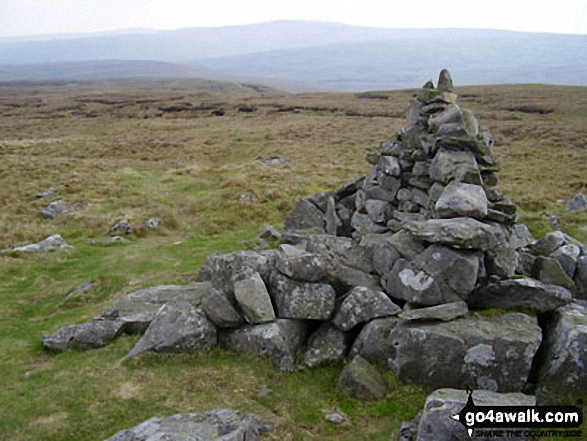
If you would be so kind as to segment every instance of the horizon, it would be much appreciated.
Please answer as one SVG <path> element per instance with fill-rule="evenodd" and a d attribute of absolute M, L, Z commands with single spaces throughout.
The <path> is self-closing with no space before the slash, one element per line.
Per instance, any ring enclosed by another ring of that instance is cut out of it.
<path fill-rule="evenodd" d="M 328 0 L 318 3 L 307 0 L 301 0 L 295 4 L 275 5 L 268 0 L 255 0 L 244 5 L 234 0 L 218 0 L 202 5 L 195 5 L 187 0 L 178 0 L 164 5 L 154 0 L 129 0 L 122 3 L 115 0 L 101 0 L 99 8 L 94 0 L 56 0 L 49 4 L 36 2 L 32 0 L 4 0 L 0 5 L 0 39 L 72 37 L 78 35 L 113 33 L 134 33 L 158 31 L 176 31 L 192 28 L 215 28 L 254 25 L 272 22 L 287 21 L 319 22 L 371 28 L 396 29 L 469 29 L 578 35 L 587 35 L 587 22 L 583 19 L 587 14 L 587 3 L 580 0 L 563 0 L 555 4 L 550 0 L 520 0 L 513 2 L 506 0 L 481 0 L 473 3 L 467 0 L 445 0 L 442 10 L 434 0 L 417 0 L 392 4 L 378 0 L 364 2 L 359 5 Z"/>

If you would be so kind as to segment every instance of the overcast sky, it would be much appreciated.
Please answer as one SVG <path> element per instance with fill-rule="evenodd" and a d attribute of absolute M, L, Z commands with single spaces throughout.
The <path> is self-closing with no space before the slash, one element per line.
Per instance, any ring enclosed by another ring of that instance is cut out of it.
<path fill-rule="evenodd" d="M 503 29 L 524 31 L 587 34 L 587 0 L 364 0 L 360 1 L 328 0 L 146 0 L 0 0 L 0 37 L 45 34 L 96 32 L 138 28 L 165 29 L 206 26 L 218 26 L 253 23 L 282 19 L 329 21 L 365 26 L 407 28 L 446 28 L 454 27 Z"/>

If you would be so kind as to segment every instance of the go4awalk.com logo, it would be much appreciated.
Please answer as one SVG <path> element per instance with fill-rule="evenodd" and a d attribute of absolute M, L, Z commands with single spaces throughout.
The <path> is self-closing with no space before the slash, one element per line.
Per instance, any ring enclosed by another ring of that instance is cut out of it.
<path fill-rule="evenodd" d="M 501 439 L 525 437 L 563 437 L 567 438 L 578 437 L 582 435 L 580 428 L 583 422 L 583 411 L 576 406 L 476 406 L 473 400 L 473 391 L 468 389 L 469 396 L 465 407 L 457 414 L 451 417 L 465 426 L 470 437 L 474 434 L 489 438 L 495 437 Z"/>

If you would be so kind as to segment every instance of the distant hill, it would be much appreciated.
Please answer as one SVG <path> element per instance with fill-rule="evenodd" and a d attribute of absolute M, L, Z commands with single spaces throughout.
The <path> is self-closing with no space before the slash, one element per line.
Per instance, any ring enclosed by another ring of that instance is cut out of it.
<path fill-rule="evenodd" d="M 449 68 L 458 84 L 539 83 L 578 85 L 587 85 L 587 36 L 511 32 L 507 31 L 455 29 L 392 29 L 359 27 L 333 23 L 294 21 L 279 21 L 260 24 L 214 28 L 192 28 L 173 31 L 131 31 L 108 34 L 51 38 L 47 37 L 0 40 L 0 81 L 32 79 L 78 79 L 200 77 L 218 80 L 239 80 L 265 84 L 291 91 L 314 90 L 364 90 L 418 87 L 441 68 Z"/>

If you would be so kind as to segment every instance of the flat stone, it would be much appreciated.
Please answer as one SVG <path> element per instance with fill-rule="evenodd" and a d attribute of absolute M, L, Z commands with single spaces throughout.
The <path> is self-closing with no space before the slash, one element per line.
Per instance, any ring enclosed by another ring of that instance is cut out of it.
<path fill-rule="evenodd" d="M 186 302 L 170 302 L 162 306 L 157 312 L 142 338 L 137 343 L 124 359 L 126 361 L 150 350 L 157 352 L 188 353 L 200 350 L 208 350 L 217 344 L 217 335 L 215 326 L 208 318 L 202 309 L 197 308 Z"/>
<path fill-rule="evenodd" d="M 246 325 L 234 330 L 222 330 L 219 335 L 219 344 L 225 349 L 269 359 L 276 368 L 283 371 L 293 371 L 295 367 L 296 355 L 306 339 L 307 325 L 305 321 L 297 320 L 279 319 L 273 322 L 256 325 Z"/>
<path fill-rule="evenodd" d="M 488 201 L 482 186 L 453 181 L 446 186 L 435 205 L 435 209 L 440 218 L 467 217 L 482 219 L 487 215 L 488 209 Z"/>
<path fill-rule="evenodd" d="M 95 349 L 103 347 L 107 345 L 117 337 L 121 333 L 122 323 L 115 320 L 94 320 L 90 322 L 65 327 L 59 329 L 51 335 L 42 337 L 43 344 L 46 348 L 55 351 L 66 351 L 74 348 L 79 349 Z"/>
<path fill-rule="evenodd" d="M 405 311 L 399 314 L 399 318 L 406 321 L 450 321 L 468 315 L 468 307 L 466 303 L 462 301 L 418 309 L 412 309 L 408 311 Z"/>
<path fill-rule="evenodd" d="M 318 254 L 307 252 L 302 248 L 289 245 L 283 243 L 276 254 L 275 267 L 283 274 L 295 280 L 307 282 L 317 282 L 323 280 L 325 276 L 325 262 Z"/>
<path fill-rule="evenodd" d="M 364 287 L 359 286 L 352 289 L 344 298 L 332 321 L 334 325 L 343 331 L 347 331 L 362 323 L 378 318 L 397 315 L 401 312 L 401 308 L 392 302 L 386 294 L 381 291 L 377 291 Z"/>
<path fill-rule="evenodd" d="M 534 279 L 525 277 L 517 279 L 503 280 L 496 283 L 491 283 L 477 290 L 470 294 L 467 302 L 471 308 L 477 309 L 498 308 L 508 309 L 523 308 L 533 311 L 539 314 L 552 311 L 571 302 L 573 297 L 568 290 L 559 286 L 544 284 Z"/>
<path fill-rule="evenodd" d="M 354 398 L 365 401 L 370 401 L 384 398 L 390 390 L 386 381 L 372 365 L 358 354 L 343 370 L 337 382 L 337 390 L 342 393 L 351 394 Z"/>

